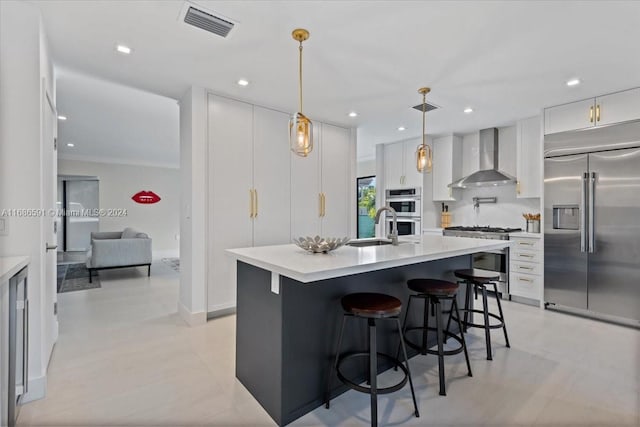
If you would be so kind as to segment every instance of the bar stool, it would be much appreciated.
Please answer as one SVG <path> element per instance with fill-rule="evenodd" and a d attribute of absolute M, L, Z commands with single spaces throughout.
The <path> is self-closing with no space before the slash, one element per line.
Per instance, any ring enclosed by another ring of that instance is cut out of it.
<path fill-rule="evenodd" d="M 485 336 L 487 352 L 487 360 L 492 360 L 492 352 L 490 330 L 502 328 L 504 333 L 507 348 L 511 348 L 510 347 L 506 326 L 496 281 L 500 278 L 498 274 L 476 269 L 455 270 L 454 275 L 462 280 L 460 281 L 466 284 L 467 288 L 467 293 L 465 303 L 465 308 L 461 310 L 464 314 L 463 326 L 466 333 L 468 327 L 484 328 L 485 332 Z M 487 286 L 492 285 L 495 293 L 499 314 L 489 312 L 488 305 Z M 477 298 L 477 292 L 480 291 L 482 295 L 483 305 L 482 310 L 474 309 L 470 309 L 471 303 L 471 289 L 472 285 Z M 473 323 L 472 313 L 478 313 L 483 315 L 484 323 L 482 324 Z M 496 324 L 490 324 L 490 318 L 496 319 L 500 322 Z"/>
<path fill-rule="evenodd" d="M 403 324 L 403 333 L 406 344 L 418 351 L 423 355 L 434 354 L 438 356 L 439 372 L 439 395 L 446 395 L 444 367 L 444 356 L 454 355 L 464 351 L 468 372 L 468 376 L 472 376 L 471 368 L 461 323 L 456 297 L 459 285 L 451 282 L 434 279 L 412 279 L 407 282 L 409 289 L 417 293 L 410 296 Z M 409 309 L 414 298 L 424 299 L 423 325 L 407 328 L 407 320 L 409 316 Z M 452 301 L 446 328 L 443 330 L 442 301 Z M 413 330 L 422 330 L 422 341 L 420 345 L 413 342 L 406 336 L 407 332 Z M 436 332 L 437 338 L 437 350 L 429 350 L 427 340 L 429 331 Z M 450 331 L 450 325 L 454 309 L 457 314 L 456 320 L 460 329 L 460 337 Z M 461 345 L 451 350 L 444 350 L 444 344 L 447 338 L 453 338 Z M 436 328 L 429 327 L 429 306 L 431 306 L 435 316 Z"/>
<path fill-rule="evenodd" d="M 330 407 L 331 375 L 334 369 L 340 381 L 352 389 L 371 395 L 371 426 L 377 426 L 377 395 L 382 394 L 387 394 L 401 389 L 408 381 L 410 385 L 416 417 L 419 417 L 419 413 L 411 376 L 405 344 L 401 333 L 400 322 L 398 317 L 401 311 L 402 305 L 400 300 L 392 296 L 376 293 L 354 293 L 342 297 L 341 304 L 344 311 L 341 328 L 336 348 L 336 355 L 333 367 L 329 370 L 326 384 L 325 401 L 326 409 Z M 340 352 L 344 335 L 345 323 L 348 317 L 367 319 L 368 325 L 369 351 L 347 354 L 341 357 Z M 400 360 L 389 355 L 377 352 L 376 337 L 376 319 L 388 319 L 395 320 L 400 337 L 400 346 L 403 352 L 406 367 L 401 364 Z M 368 387 L 358 384 L 344 376 L 341 370 L 341 365 L 345 360 L 366 356 L 369 360 Z M 395 385 L 383 388 L 377 388 L 377 363 L 378 357 L 385 359 L 400 367 L 404 373 L 403 379 Z"/>

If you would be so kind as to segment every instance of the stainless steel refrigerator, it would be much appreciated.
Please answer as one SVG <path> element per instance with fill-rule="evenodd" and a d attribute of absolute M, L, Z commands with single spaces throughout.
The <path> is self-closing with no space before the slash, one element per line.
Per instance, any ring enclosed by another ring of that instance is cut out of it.
<path fill-rule="evenodd" d="M 599 129 L 545 136 L 545 208 L 544 212 L 545 252 L 545 303 L 552 304 L 636 321 L 640 321 L 640 122 Z"/>

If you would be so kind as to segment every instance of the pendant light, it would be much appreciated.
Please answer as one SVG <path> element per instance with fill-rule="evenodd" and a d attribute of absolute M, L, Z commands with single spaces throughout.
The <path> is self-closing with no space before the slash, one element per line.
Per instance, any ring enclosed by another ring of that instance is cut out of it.
<path fill-rule="evenodd" d="M 293 39 L 299 42 L 299 111 L 294 114 L 289 121 L 290 143 L 290 149 L 299 156 L 306 157 L 313 150 L 313 124 L 302 112 L 302 106 L 303 102 L 302 93 L 302 43 L 309 38 L 309 32 L 304 29 L 295 29 L 292 34 Z"/>
<path fill-rule="evenodd" d="M 426 94 L 430 92 L 430 88 L 424 87 L 417 90 L 423 96 L 422 105 L 422 113 L 423 117 L 422 124 L 422 143 L 417 147 L 416 156 L 416 165 L 418 172 L 425 172 L 430 173 L 432 169 L 432 149 L 426 142 Z"/>

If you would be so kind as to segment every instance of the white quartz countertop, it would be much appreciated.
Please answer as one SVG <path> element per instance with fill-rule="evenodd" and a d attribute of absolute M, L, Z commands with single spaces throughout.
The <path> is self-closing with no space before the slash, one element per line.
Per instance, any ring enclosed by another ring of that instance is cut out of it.
<path fill-rule="evenodd" d="M 398 246 L 389 245 L 364 247 L 354 247 L 346 246 L 325 254 L 314 254 L 304 251 L 293 244 L 232 249 L 226 252 L 238 260 L 282 275 L 304 283 L 395 267 L 453 257 L 502 248 L 512 245 L 508 240 L 496 240 L 437 236 L 439 235 L 425 235 L 411 238 L 401 238 Z"/>
<path fill-rule="evenodd" d="M 8 283 L 9 279 L 17 273 L 23 268 L 28 265 L 29 261 L 30 260 L 28 256 L 13 256 L 11 257 L 0 257 L 0 286 L 2 286 L 7 283 Z"/>

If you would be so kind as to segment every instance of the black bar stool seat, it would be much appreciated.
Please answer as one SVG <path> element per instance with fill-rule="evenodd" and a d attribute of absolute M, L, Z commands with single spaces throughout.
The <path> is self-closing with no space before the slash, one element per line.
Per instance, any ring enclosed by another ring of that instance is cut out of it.
<path fill-rule="evenodd" d="M 461 323 L 456 298 L 459 287 L 457 283 L 437 279 L 420 278 L 408 280 L 407 287 L 418 294 L 410 295 L 403 325 L 404 339 L 407 345 L 418 351 L 423 355 L 430 354 L 438 356 L 439 368 L 439 377 L 440 395 L 446 395 L 444 371 L 444 356 L 454 355 L 464 352 L 468 370 L 468 376 L 472 376 L 471 368 Z M 407 328 L 407 320 L 411 303 L 414 298 L 424 299 L 423 325 Z M 443 328 L 442 309 L 442 301 L 452 301 L 446 328 Z M 412 342 L 407 336 L 407 331 L 422 330 L 422 345 Z M 428 348 L 427 340 L 429 331 L 436 332 L 438 345 L 437 350 L 432 350 Z M 461 332 L 459 336 L 450 331 L 450 324 L 454 310 L 458 315 L 456 319 Z M 461 344 L 452 350 L 444 350 L 444 344 L 449 337 Z M 429 327 L 429 306 L 431 306 L 435 316 L 436 327 Z"/>
<path fill-rule="evenodd" d="M 335 370 L 338 379 L 350 388 L 360 392 L 371 394 L 371 426 L 377 426 L 377 395 L 390 393 L 399 390 L 409 381 L 414 405 L 415 416 L 419 418 L 419 413 L 410 371 L 406 349 L 401 331 L 400 322 L 398 317 L 402 309 L 402 304 L 400 300 L 392 296 L 378 293 L 354 293 L 341 297 L 341 304 L 344 311 L 342 323 L 337 345 L 335 359 L 332 369 L 328 370 L 327 387 L 325 393 L 325 405 L 328 410 L 330 406 L 331 374 Z M 367 319 L 368 327 L 369 348 L 367 352 L 359 352 L 340 355 L 344 334 L 345 324 L 347 317 Z M 403 352 L 405 365 L 398 359 L 383 353 L 377 352 L 376 337 L 376 320 L 388 319 L 395 320 L 400 338 L 400 346 Z M 368 382 L 369 386 L 364 386 L 346 377 L 341 370 L 341 366 L 347 359 L 368 357 L 369 361 Z M 385 359 L 395 366 L 400 367 L 404 374 L 403 379 L 394 385 L 383 388 L 377 388 L 377 361 L 379 357 Z"/>
<path fill-rule="evenodd" d="M 464 269 L 454 271 L 454 275 L 460 279 L 467 285 L 467 294 L 464 309 L 459 310 L 463 312 L 464 318 L 462 322 L 465 333 L 468 327 L 473 327 L 485 329 L 485 337 L 487 352 L 487 360 L 492 360 L 492 353 L 490 329 L 503 329 L 507 348 L 510 347 L 505 321 L 497 286 L 497 280 L 499 280 L 499 274 L 483 270 L 473 269 Z M 494 291 L 499 312 L 498 314 L 489 312 L 487 286 L 492 286 Z M 477 296 L 477 292 L 480 291 L 482 295 L 483 303 L 482 309 L 471 309 L 471 291 L 472 285 Z M 474 323 L 472 317 L 472 313 L 482 314 L 484 319 L 483 323 Z M 491 323 L 491 319 L 497 320 L 497 323 Z"/>

